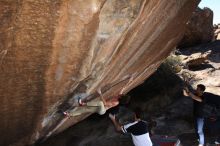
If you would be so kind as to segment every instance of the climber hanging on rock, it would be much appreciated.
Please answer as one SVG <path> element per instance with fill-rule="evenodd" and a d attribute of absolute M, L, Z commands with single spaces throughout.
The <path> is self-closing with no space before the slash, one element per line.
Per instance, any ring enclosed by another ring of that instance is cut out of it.
<path fill-rule="evenodd" d="M 120 98 L 120 96 L 117 96 L 110 101 L 107 101 L 105 100 L 101 91 L 101 89 L 97 90 L 98 94 L 99 92 L 100 98 L 101 100 L 84 101 L 80 97 L 78 100 L 78 108 L 76 110 L 72 110 L 68 112 L 63 112 L 64 115 L 68 117 L 71 117 L 80 115 L 84 113 L 99 113 L 97 114 L 102 115 L 106 113 L 106 110 L 119 104 L 118 98 Z"/>

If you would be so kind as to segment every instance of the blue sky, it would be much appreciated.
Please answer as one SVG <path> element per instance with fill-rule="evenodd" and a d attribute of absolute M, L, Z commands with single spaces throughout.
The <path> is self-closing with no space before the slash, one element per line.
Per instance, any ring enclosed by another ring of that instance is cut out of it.
<path fill-rule="evenodd" d="M 213 10 L 214 14 L 214 19 L 213 22 L 214 20 L 213 24 L 217 24 L 220 23 L 220 0 L 201 0 L 200 4 L 199 5 L 200 8 L 208 7 Z"/>

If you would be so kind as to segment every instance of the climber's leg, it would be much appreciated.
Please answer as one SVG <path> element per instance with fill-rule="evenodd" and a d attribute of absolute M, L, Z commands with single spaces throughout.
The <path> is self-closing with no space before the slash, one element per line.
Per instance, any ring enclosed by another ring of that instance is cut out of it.
<path fill-rule="evenodd" d="M 83 106 L 78 107 L 76 110 L 72 110 L 71 112 L 63 112 L 64 115 L 72 117 L 72 116 L 76 116 L 80 115 L 84 113 L 97 113 L 101 115 L 105 114 L 106 110 L 106 109 L 103 102 L 101 101 L 91 101 L 89 102 L 88 102 Z"/>
<path fill-rule="evenodd" d="M 93 113 L 97 112 L 98 107 L 96 106 L 92 107 L 82 106 L 83 107 L 79 107 L 75 110 L 73 110 L 69 112 L 64 112 L 63 114 L 70 117 L 77 116 L 78 116 L 85 113 Z"/>
<path fill-rule="evenodd" d="M 101 115 L 105 114 L 106 110 L 104 103 L 101 101 L 90 101 L 89 103 L 88 101 L 86 105 L 89 107 L 98 107 L 96 109 L 96 113 L 100 114 Z"/>

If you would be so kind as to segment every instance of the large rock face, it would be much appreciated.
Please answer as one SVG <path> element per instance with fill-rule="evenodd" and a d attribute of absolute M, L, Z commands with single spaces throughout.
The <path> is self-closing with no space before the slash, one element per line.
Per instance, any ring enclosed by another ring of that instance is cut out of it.
<path fill-rule="evenodd" d="M 157 135 L 171 136 L 173 140 L 176 135 L 180 140 L 182 146 L 197 146 L 197 139 L 194 133 L 193 102 L 191 98 L 182 95 L 182 91 L 184 83 L 179 77 L 170 70 L 172 66 L 171 62 L 178 58 L 184 66 L 190 65 L 195 67 L 193 72 L 192 69 L 183 68 L 178 74 L 181 78 L 185 75 L 194 77 L 189 82 L 195 89 L 197 84 L 203 84 L 207 87 L 207 91 L 220 96 L 220 69 L 220 41 L 215 41 L 215 42 L 181 50 L 181 55 L 177 56 L 173 54 L 167 59 L 166 63 L 162 64 L 155 73 L 148 78 L 143 84 L 130 91 L 128 94 L 132 97 L 128 105 L 127 105 L 130 109 L 141 108 L 143 112 L 142 115 L 142 119 L 149 121 L 149 117 L 157 122 L 157 126 L 153 130 L 153 135 L 150 139 L 156 143 L 155 138 Z M 130 135 L 123 135 L 115 131 L 115 129 L 107 114 L 102 116 L 95 114 L 85 120 L 75 125 L 58 135 L 51 137 L 46 141 L 36 146 L 133 146 L 132 140 Z M 220 121 L 212 122 L 211 125 L 212 125 L 211 130 L 209 127 L 205 127 L 207 143 L 213 143 L 210 139 L 214 136 L 210 132 L 215 130 L 218 135 L 220 131 L 219 126 L 215 126 L 213 130 L 214 124 L 219 125 Z M 108 112 L 114 112 L 119 107 L 115 107 Z M 206 64 L 199 60 L 204 60 L 206 57 Z M 214 146 L 216 144 L 209 144 Z"/>
<path fill-rule="evenodd" d="M 0 80 L 0 97 L 1 101 L 0 118 L 0 145 L 24 145 L 35 141 L 43 137 L 59 132 L 89 115 L 91 113 L 84 113 L 80 116 L 67 120 L 57 111 L 68 109 L 67 103 L 71 103 L 71 97 L 82 91 L 95 99 L 99 96 L 96 92 L 98 88 L 103 91 L 104 97 L 111 97 L 118 94 L 123 89 L 124 94 L 128 91 L 143 82 L 146 78 L 150 76 L 176 45 L 182 36 L 185 25 L 194 10 L 198 4 L 198 0 L 181 0 L 159 1 L 133 0 L 92 0 L 88 1 L 76 0 L 63 1 L 55 0 L 51 1 L 39 0 L 35 1 L 31 0 L 20 1 L 10 0 L 5 1 L 0 1 L 0 64 L 1 69 Z"/>
<path fill-rule="evenodd" d="M 178 114 L 178 121 L 184 121 L 181 115 L 186 114 L 189 118 L 190 113 L 186 112 L 189 106 L 186 106 L 182 100 L 180 100 L 181 95 L 182 91 L 182 80 L 167 67 L 167 63 L 161 65 L 155 73 L 150 77 L 144 83 L 130 91 L 128 94 L 131 95 L 131 101 L 125 105 L 130 109 L 141 108 L 143 112 L 141 117 L 146 121 L 151 121 L 148 119 L 152 119 L 156 120 L 158 116 L 161 119 L 159 115 L 161 115 L 161 109 L 163 109 L 163 113 L 165 113 L 166 109 L 178 99 L 179 104 L 175 111 L 179 110 Z M 94 114 L 81 122 L 69 128 L 60 134 L 58 134 L 49 138 L 44 142 L 35 146 L 134 146 L 131 139 L 130 135 L 125 135 L 115 131 L 115 129 L 107 114 L 103 116 L 99 116 L 98 114 Z M 158 126 L 161 131 L 164 131 L 168 129 L 167 126 L 170 125 L 168 121 L 162 128 Z M 169 128 L 169 132 L 176 131 L 176 124 L 172 123 L 172 130 Z M 108 111 L 109 112 L 113 113 L 117 111 L 119 107 L 115 107 Z M 183 126 L 177 128 L 183 131 Z M 170 113 L 169 117 L 174 115 Z M 163 124 L 157 123 L 161 126 Z M 123 114 L 119 117 L 122 118 Z M 157 117 L 153 116 L 157 114 Z M 170 135 L 175 133 L 169 133 Z M 182 111 L 184 107 L 184 112 Z M 161 134 L 160 132 L 156 134 Z M 123 103 L 121 99 L 122 105 Z"/>
<path fill-rule="evenodd" d="M 214 35 L 213 26 L 213 12 L 211 9 L 207 8 L 202 9 L 198 8 L 197 8 L 195 12 L 193 13 L 192 17 L 188 23 L 187 24 L 187 28 L 183 38 L 181 41 L 178 46 L 181 48 L 183 48 L 197 45 L 202 43 L 206 43 L 212 41 Z"/>

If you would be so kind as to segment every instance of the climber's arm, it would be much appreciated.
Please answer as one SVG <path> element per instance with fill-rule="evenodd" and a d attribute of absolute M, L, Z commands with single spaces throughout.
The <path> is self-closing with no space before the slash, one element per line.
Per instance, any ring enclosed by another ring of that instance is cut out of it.
<path fill-rule="evenodd" d="M 183 93 L 185 96 L 189 96 L 193 99 L 199 102 L 202 102 L 202 99 L 198 96 L 195 95 L 191 92 L 189 90 L 186 86 L 183 91 Z"/>
<path fill-rule="evenodd" d="M 107 105 L 107 103 L 102 94 L 100 94 L 100 97 L 105 106 Z"/>
<path fill-rule="evenodd" d="M 191 98 L 199 102 L 202 102 L 202 99 L 198 96 L 195 95 L 191 92 L 188 93 Z"/>
<path fill-rule="evenodd" d="M 103 103 L 105 107 L 110 108 L 118 105 L 119 104 L 118 99 L 117 97 L 117 100 L 113 100 L 115 99 L 108 101 L 105 100 L 101 91 L 102 90 L 97 90 L 98 94 L 99 93 L 101 100 Z"/>
<path fill-rule="evenodd" d="M 117 131 L 121 132 L 122 130 L 122 128 L 120 124 L 116 121 L 115 116 L 116 115 L 109 114 L 109 117 L 113 123 L 113 124 L 115 127 Z"/>

